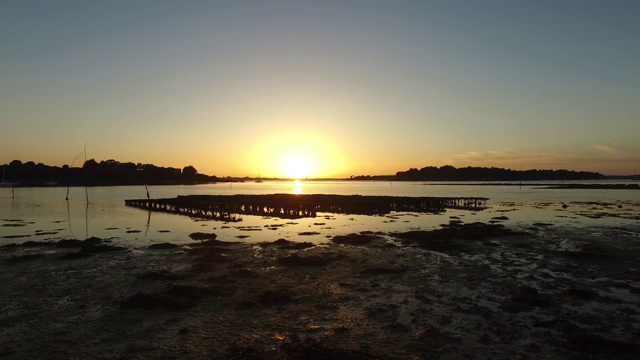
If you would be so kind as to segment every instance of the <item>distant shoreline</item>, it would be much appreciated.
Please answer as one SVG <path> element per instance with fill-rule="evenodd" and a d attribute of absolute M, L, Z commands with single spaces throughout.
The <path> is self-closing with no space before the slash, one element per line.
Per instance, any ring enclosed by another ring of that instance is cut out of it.
<path fill-rule="evenodd" d="M 405 183 L 409 183 L 413 185 L 463 186 L 518 186 L 537 187 L 541 189 L 585 189 L 640 190 L 640 182 L 636 180 L 624 179 L 600 180 L 580 180 L 564 183 L 543 183 L 550 180 L 526 181 L 521 182 L 515 181 L 508 182 L 502 181 L 491 182 L 487 181 L 480 182 L 472 180 L 462 181 L 458 180 L 442 181 L 414 180 L 369 180 L 357 179 L 359 180 L 334 178 L 326 179 L 321 178 L 313 179 L 296 179 L 273 178 L 269 179 L 262 179 L 262 182 L 284 182 L 301 181 L 328 182 L 333 181 L 356 182 Z M 191 186 L 222 183 L 251 183 L 257 179 L 243 178 L 221 178 L 216 181 L 185 183 L 95 183 L 86 185 L 80 184 L 48 184 L 33 183 L 6 185 L 0 186 L 0 188 L 24 188 L 47 187 L 55 188 L 66 187 L 78 188 L 79 187 L 106 187 L 129 186 Z M 581 181 L 587 181 L 590 183 L 578 183 Z"/>
<path fill-rule="evenodd" d="M 193 166 L 189 165 L 182 168 L 164 167 L 148 164 L 128 162 L 122 163 L 112 159 L 99 162 L 89 158 L 81 167 L 63 166 L 51 166 L 31 161 L 23 162 L 19 160 L 14 160 L 7 164 L 2 164 L 2 187 L 86 186 L 117 186 L 138 185 L 142 186 L 161 185 L 192 185 L 212 183 L 280 181 L 300 180 L 305 181 L 377 181 L 402 182 L 431 182 L 464 184 L 480 182 L 496 186 L 496 182 L 504 182 L 510 186 L 514 182 L 560 181 L 564 182 L 587 181 L 633 181 L 640 180 L 640 174 L 607 176 L 597 172 L 565 170 L 517 170 L 489 167 L 470 167 L 458 168 L 448 165 L 439 167 L 429 166 L 418 169 L 414 168 L 394 174 L 376 175 L 354 175 L 343 178 L 308 178 L 300 179 L 271 177 L 235 176 L 218 176 L 199 173 Z"/>

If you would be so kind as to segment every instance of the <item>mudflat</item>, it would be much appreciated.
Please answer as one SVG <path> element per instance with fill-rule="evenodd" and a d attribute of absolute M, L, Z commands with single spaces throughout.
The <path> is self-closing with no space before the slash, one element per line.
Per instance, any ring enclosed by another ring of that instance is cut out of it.
<path fill-rule="evenodd" d="M 99 239 L 69 240 L 47 243 L 30 242 L 0 247 L 0 358 L 13 359 L 55 358 L 76 359 L 154 358 L 173 359 L 340 359 L 523 358 L 636 358 L 640 350 L 640 226 L 564 228 L 542 223 L 514 229 L 498 224 L 451 224 L 435 230 L 388 234 L 366 232 L 335 237 L 320 245 L 281 239 L 257 244 L 227 241 L 199 233 L 191 245 L 159 244 L 142 248 L 121 247 Z"/>

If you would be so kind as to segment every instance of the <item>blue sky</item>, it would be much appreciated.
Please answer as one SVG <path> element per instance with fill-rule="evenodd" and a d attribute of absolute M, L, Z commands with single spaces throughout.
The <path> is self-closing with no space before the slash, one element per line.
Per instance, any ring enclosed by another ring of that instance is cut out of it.
<path fill-rule="evenodd" d="M 608 174 L 629 174 L 640 165 L 640 1 L 363 1 L 0 1 L 0 123 L 2 130 L 0 164 L 16 159 L 56 165 L 70 164 L 87 142 L 88 157 L 180 167 L 191 164 L 204 173 L 222 176 L 289 176 L 293 167 L 304 168 L 300 176 L 344 176 L 364 174 L 387 174 L 417 166 L 493 166 L 517 169 L 546 168 L 598 171 Z"/>

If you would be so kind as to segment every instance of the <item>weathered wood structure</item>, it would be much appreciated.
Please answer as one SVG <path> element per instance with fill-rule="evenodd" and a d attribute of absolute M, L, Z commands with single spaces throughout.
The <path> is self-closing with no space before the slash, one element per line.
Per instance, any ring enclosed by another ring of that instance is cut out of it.
<path fill-rule="evenodd" d="M 405 197 L 383 196 L 339 195 L 319 195 L 270 194 L 272 195 L 199 195 L 179 196 L 175 198 L 125 200 L 126 205 L 143 209 L 232 222 L 242 220 L 239 215 L 247 215 L 266 216 L 293 219 L 308 217 L 316 217 L 318 213 L 328 213 L 374 215 L 382 215 L 394 212 L 442 213 L 448 208 L 456 209 L 481 210 L 485 208 L 487 198 L 473 197 Z"/>

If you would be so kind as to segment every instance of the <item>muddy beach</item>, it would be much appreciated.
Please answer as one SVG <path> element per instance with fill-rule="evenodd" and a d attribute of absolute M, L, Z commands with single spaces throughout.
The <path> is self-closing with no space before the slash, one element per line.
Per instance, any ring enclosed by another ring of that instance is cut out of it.
<path fill-rule="evenodd" d="M 146 247 L 123 247 L 95 238 L 83 241 L 31 242 L 0 247 L 0 358 L 13 359 L 53 358 L 80 359 L 150 358 L 201 359 L 341 359 L 518 358 L 635 358 L 640 351 L 640 275 L 639 268 L 640 242 L 638 226 L 566 228 L 540 223 L 517 228 L 495 223 L 464 223 L 452 219 L 450 224 L 430 231 L 346 234 L 334 237 L 319 245 L 281 239 L 255 244 L 216 238 L 215 234 L 199 233 L 189 245 L 161 243 Z"/>

